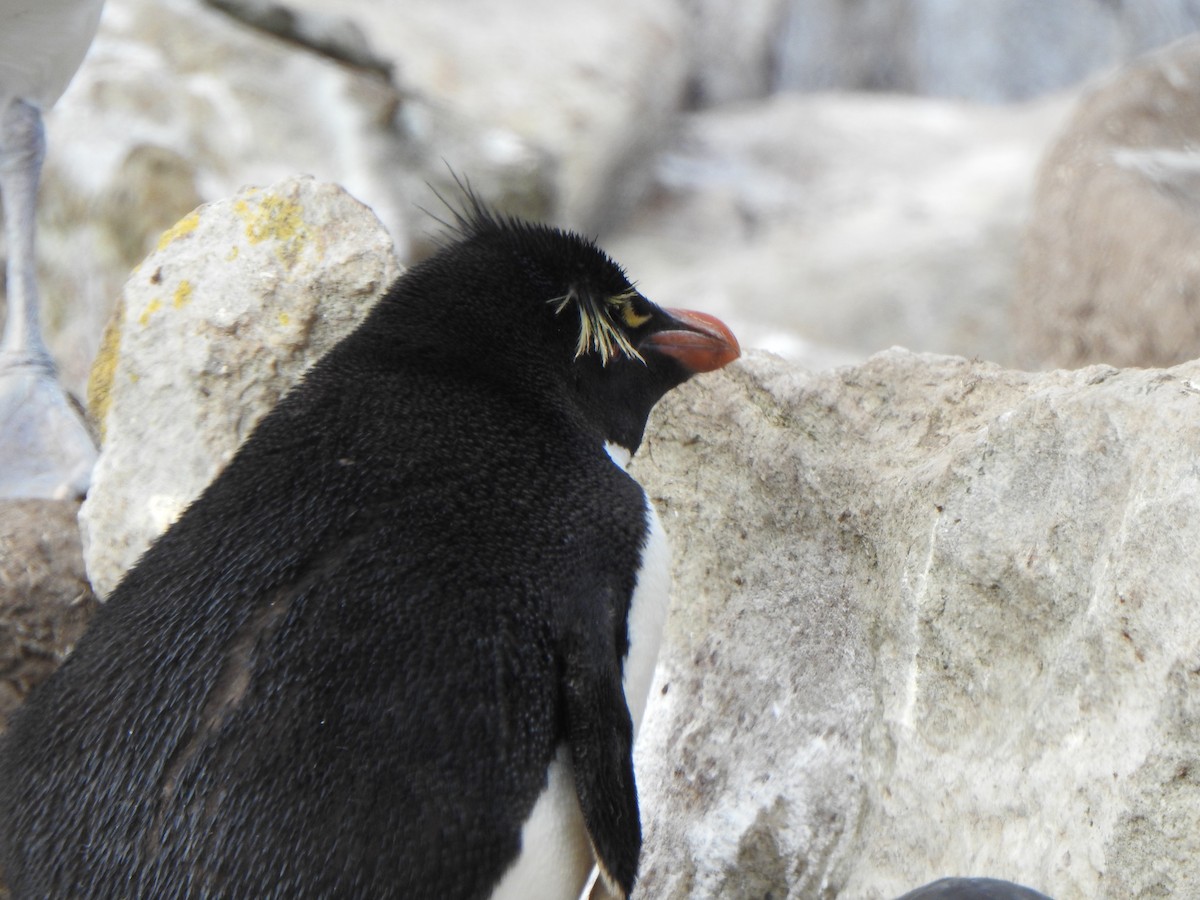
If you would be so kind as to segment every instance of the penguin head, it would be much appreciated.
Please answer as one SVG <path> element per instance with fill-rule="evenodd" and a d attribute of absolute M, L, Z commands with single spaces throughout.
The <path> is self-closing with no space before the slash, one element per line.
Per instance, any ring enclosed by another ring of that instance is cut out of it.
<path fill-rule="evenodd" d="M 428 364 L 441 364 L 571 410 L 602 440 L 632 454 L 639 446 L 651 408 L 665 393 L 696 374 L 719 369 L 741 355 L 738 343 L 727 326 L 704 313 L 661 308 L 639 293 L 621 268 L 590 240 L 572 232 L 495 214 L 466 189 L 466 209 L 455 209 L 454 240 L 403 276 L 386 299 L 394 313 L 402 313 L 391 336 L 403 331 L 406 354 L 418 354 Z"/>

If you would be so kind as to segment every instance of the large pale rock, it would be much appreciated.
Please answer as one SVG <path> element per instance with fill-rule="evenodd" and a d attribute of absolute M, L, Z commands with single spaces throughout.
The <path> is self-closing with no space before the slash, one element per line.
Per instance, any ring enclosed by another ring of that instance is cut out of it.
<path fill-rule="evenodd" d="M 688 43 L 690 51 L 689 100 L 694 106 L 705 107 L 742 100 L 762 98 L 773 92 L 777 71 L 777 63 L 773 50 L 775 38 L 789 8 L 788 0 L 748 0 L 735 4 L 720 0 L 682 0 L 688 15 Z"/>
<path fill-rule="evenodd" d="M 647 838 L 639 894 L 645 898 L 892 897 L 942 875 L 983 875 L 1022 881 L 1060 900 L 1200 895 L 1200 703 L 1200 621 L 1196 575 L 1200 561 L 1200 479 L 1194 456 L 1200 437 L 1200 363 L 1163 371 L 1101 368 L 1039 374 L 1008 371 L 983 363 L 892 350 L 858 366 L 817 376 L 761 354 L 690 383 L 660 403 L 634 468 L 662 511 L 676 554 L 676 587 L 665 650 L 636 756 Z"/>
<path fill-rule="evenodd" d="M 1168 365 L 1200 356 L 1200 135 L 1200 37 L 1189 38 L 1152 55 L 1092 89 L 1083 97 L 1071 120 L 1042 163 L 1023 258 L 1015 315 L 1023 363 L 1044 366 L 1076 366 L 1099 362 L 1121 365 Z"/>
<path fill-rule="evenodd" d="M 1036 166 L 1067 108 L 1065 98 L 1002 109 L 925 99 L 860 95 L 779 95 L 768 100 L 690 114 L 670 148 L 659 158 L 654 188 L 627 226 L 604 243 L 634 273 L 648 296 L 665 305 L 705 308 L 731 323 L 745 346 L 766 347 L 819 368 L 832 357 L 814 352 L 812 344 L 836 348 L 861 357 L 894 345 L 1008 362 L 1013 359 L 1009 307 L 1015 290 L 1017 253 Z"/>
<path fill-rule="evenodd" d="M 439 227 L 419 206 L 438 212 L 440 206 L 426 181 L 445 193 L 453 184 L 447 164 L 468 175 L 482 195 L 520 213 L 546 218 L 558 209 L 554 158 L 505 123 L 475 121 L 442 98 L 422 95 L 401 78 L 390 82 L 369 59 L 359 66 L 330 56 L 330 47 L 285 41 L 194 0 L 107 0 L 97 37 L 73 84 L 47 117 L 48 151 L 39 208 L 40 275 L 51 347 L 68 387 L 80 391 L 115 299 L 131 268 L 153 249 L 161 232 L 200 203 L 230 196 L 246 184 L 269 184 L 300 173 L 343 185 L 384 220 L 402 257 L 420 254 Z M 340 13 L 339 4 L 325 3 L 327 13 Z"/>
<path fill-rule="evenodd" d="M 106 336 L 90 385 L 90 406 L 102 433 L 102 452 L 80 517 L 89 575 L 97 592 L 105 595 L 149 544 L 211 480 L 257 423 L 299 375 L 357 323 L 399 272 L 390 238 L 374 214 L 338 187 L 302 178 L 244 192 L 193 212 L 164 234 L 158 247 L 129 278 Z"/>
<path fill-rule="evenodd" d="M 489 0 L 460 0 L 454 3 L 380 3 L 375 0 L 339 0 L 336 9 L 364 25 L 378 51 L 396 61 L 404 83 L 488 127 L 519 135 L 555 160 L 559 202 L 555 219 L 592 233 L 614 222 L 647 181 L 653 154 L 665 141 L 684 92 L 687 69 L 685 19 L 678 0 L 514 0 L 500 5 Z M 331 8 L 330 0 L 290 0 L 299 9 L 321 11 Z"/>

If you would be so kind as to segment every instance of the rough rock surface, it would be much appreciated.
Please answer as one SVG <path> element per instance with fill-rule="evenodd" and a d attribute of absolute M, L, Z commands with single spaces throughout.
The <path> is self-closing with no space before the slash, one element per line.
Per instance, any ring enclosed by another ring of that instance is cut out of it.
<path fill-rule="evenodd" d="M 250 188 L 232 198 L 205 206 L 181 220 L 163 235 L 157 248 L 130 277 L 107 333 L 89 388 L 89 404 L 102 436 L 102 452 L 80 517 L 89 576 L 98 594 L 108 594 L 126 568 L 211 480 L 257 423 L 308 366 L 351 328 L 399 273 L 390 238 L 372 212 L 337 187 L 301 177 L 261 189 Z"/>
<path fill-rule="evenodd" d="M 99 606 L 85 576 L 76 517 L 79 505 L 75 500 L 0 500 L 0 733 L 4 730 L 11 714 L 30 689 L 54 671 L 77 641 L 91 614 Z"/>
<path fill-rule="evenodd" d="M 749 99 L 764 98 L 773 92 L 778 66 L 773 42 L 788 11 L 788 0 L 748 0 L 734 5 L 722 0 L 681 0 L 688 16 L 688 43 L 690 54 L 688 98 L 693 106 L 702 108 Z"/>
<path fill-rule="evenodd" d="M 591 233 L 612 223 L 647 179 L 654 152 L 660 147 L 683 97 L 687 65 L 684 18 L 677 0 L 610 0 L 602 5 L 585 0 L 522 0 L 500 4 L 484 0 L 461 0 L 455 3 L 380 3 L 375 0 L 338 0 L 337 11 L 364 24 L 378 52 L 396 61 L 402 81 L 420 94 L 447 104 L 485 129 L 519 135 L 555 162 L 558 204 L 554 218 Z M 330 0 L 290 0 L 296 8 L 316 12 L 330 9 Z"/>
<path fill-rule="evenodd" d="M 1200 703 L 1200 608 L 1195 601 L 1200 491 L 1194 448 L 1200 440 L 1200 363 L 1164 370 L 1088 369 L 1032 375 L 959 359 L 893 350 L 854 367 L 815 376 L 760 354 L 670 394 L 653 415 L 648 439 L 632 469 L 658 502 L 676 554 L 676 585 L 666 647 L 636 755 L 647 839 L 639 895 L 646 898 L 891 897 L 945 874 L 1015 879 L 1061 900 L 1196 895 L 1200 892 Z"/>
<path fill-rule="evenodd" d="M 894 345 L 1009 362 L 1014 356 L 1009 318 L 1016 281 L 1017 258 L 1037 164 L 1068 106 L 1062 98 L 998 110 L 939 100 L 861 95 L 779 95 L 768 100 L 690 114 L 657 164 L 653 189 L 628 224 L 604 244 L 636 277 L 647 295 L 664 305 L 705 308 L 731 323 L 745 346 L 763 347 L 821 368 L 825 360 L 808 345 L 834 347 L 861 358 Z"/>
<path fill-rule="evenodd" d="M 1118 73 L 1083 96 L 1068 126 L 1042 163 L 1024 251 L 1015 315 L 1023 363 L 1044 366 L 1075 366 L 1100 362 L 1118 365 L 1169 365 L 1200 356 L 1200 132 L 1200 36 L 1177 43 Z"/>
<path fill-rule="evenodd" d="M 559 206 L 556 161 L 528 138 L 501 123 L 477 123 L 447 98 L 421 95 L 399 74 L 390 82 L 375 68 L 350 65 L 329 57 L 327 48 L 303 46 L 251 27 L 196 0 L 107 0 L 98 36 L 72 85 L 47 117 L 48 148 L 39 208 L 40 277 L 50 342 L 68 388 L 80 393 L 104 326 L 131 267 L 153 249 L 160 233 L 199 204 L 229 196 L 246 184 L 264 185 L 301 173 L 342 185 L 384 220 L 402 257 L 419 254 L 439 227 L 418 205 L 437 212 L 440 208 L 427 183 L 444 192 L 453 185 L 447 164 L 468 175 L 482 194 L 512 210 L 540 218 L 554 215 Z M 327 12 L 339 12 L 338 4 L 326 3 Z"/>

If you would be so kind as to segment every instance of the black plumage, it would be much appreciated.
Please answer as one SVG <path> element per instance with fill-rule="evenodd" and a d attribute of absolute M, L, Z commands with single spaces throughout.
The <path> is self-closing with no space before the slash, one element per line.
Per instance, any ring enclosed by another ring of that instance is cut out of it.
<path fill-rule="evenodd" d="M 653 403 L 695 372 L 718 368 L 738 354 L 731 334 L 714 320 L 653 307 L 598 248 L 576 235 L 494 216 L 471 199 L 455 242 L 399 279 L 354 332 L 332 349 L 260 424 L 222 473 L 123 579 L 61 670 L 33 694 L 13 722 L 0 751 L 0 860 L 15 897 L 333 897 L 486 898 L 520 849 L 520 827 L 546 783 L 547 765 L 562 742 L 570 748 L 583 820 L 602 867 L 623 892 L 633 885 L 640 845 L 630 718 L 621 689 L 627 615 L 647 526 L 643 491 L 605 454 L 605 441 L 636 450 Z"/>

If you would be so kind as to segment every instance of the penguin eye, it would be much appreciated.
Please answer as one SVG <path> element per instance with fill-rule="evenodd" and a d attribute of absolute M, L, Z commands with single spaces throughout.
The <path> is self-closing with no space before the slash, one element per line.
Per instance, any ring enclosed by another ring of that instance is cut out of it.
<path fill-rule="evenodd" d="M 647 323 L 652 318 L 651 314 L 638 312 L 634 307 L 632 299 L 628 299 L 622 304 L 619 311 L 621 317 L 623 321 L 629 328 L 636 329 Z"/>

